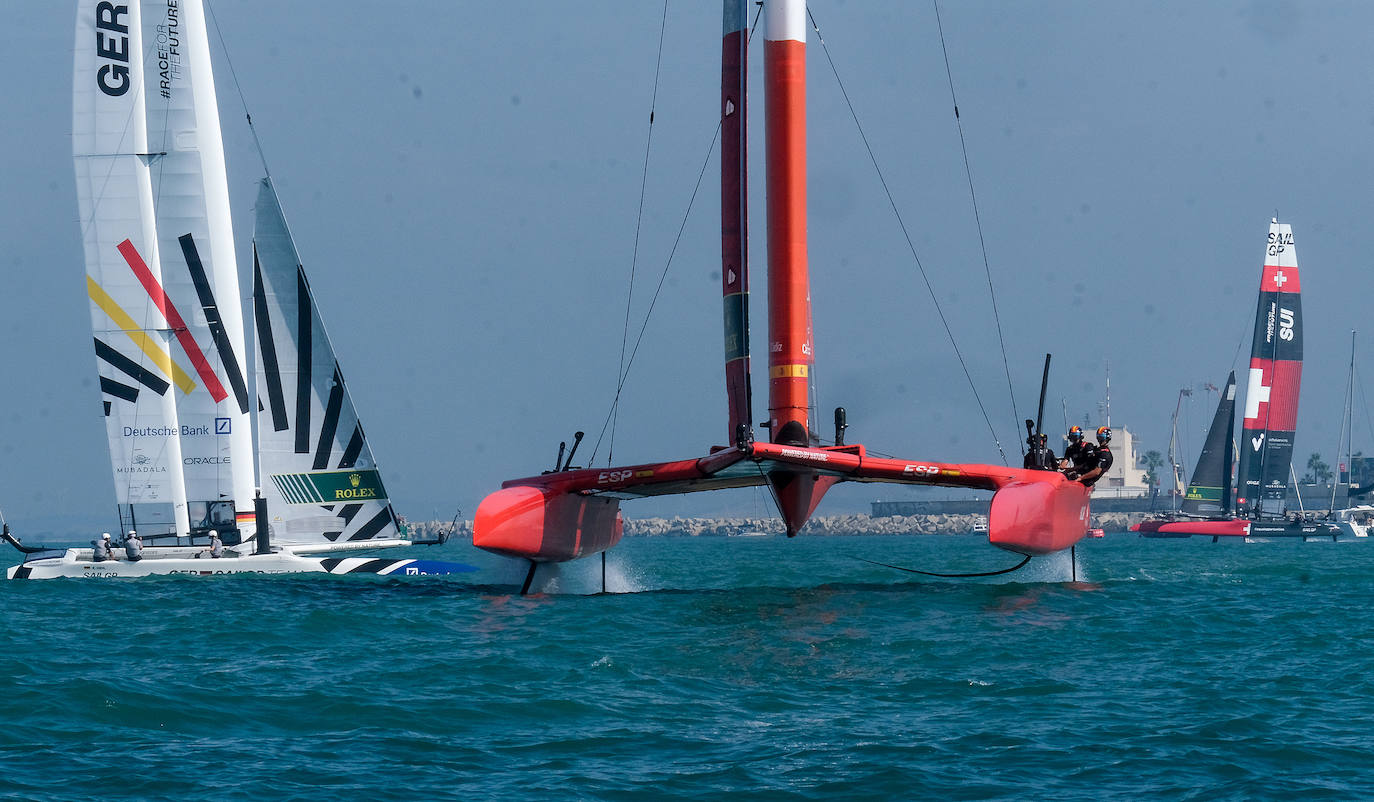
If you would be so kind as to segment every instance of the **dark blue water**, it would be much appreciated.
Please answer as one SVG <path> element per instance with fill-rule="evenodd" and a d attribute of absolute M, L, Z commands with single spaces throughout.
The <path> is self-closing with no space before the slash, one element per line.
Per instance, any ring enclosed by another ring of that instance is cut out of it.
<path fill-rule="evenodd" d="M 124 582 L 77 580 L 6 583 L 0 596 L 0 798 L 338 799 L 342 798 L 587 799 L 691 798 L 832 799 L 1368 799 L 1374 789 L 1374 543 L 1216 544 L 1110 535 L 1079 546 L 1079 582 L 1070 582 L 1068 557 L 1042 558 L 1020 573 L 976 582 L 926 579 L 864 564 L 856 556 L 932 570 L 987 570 L 1016 562 L 975 536 L 763 539 L 628 540 L 610 554 L 608 574 L 615 595 L 575 595 L 600 587 L 599 560 L 539 575 L 543 596 L 514 596 L 521 569 L 455 544 L 418 555 L 481 563 L 481 573 L 450 578 L 296 577 L 157 578 Z"/>

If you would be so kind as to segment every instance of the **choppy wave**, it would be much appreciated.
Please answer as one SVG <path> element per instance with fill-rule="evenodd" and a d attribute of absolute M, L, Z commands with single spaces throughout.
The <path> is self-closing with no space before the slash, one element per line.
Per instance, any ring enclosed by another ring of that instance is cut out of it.
<path fill-rule="evenodd" d="M 976 537 L 630 540 L 608 555 L 604 596 L 599 559 L 538 571 L 535 596 L 514 595 L 525 568 L 454 544 L 423 556 L 476 562 L 483 570 L 457 578 L 229 577 L 9 582 L 0 594 L 0 745 L 6 798 L 332 799 L 343 795 L 372 798 L 711 798 L 715 797 L 1017 799 L 1370 797 L 1374 792 L 1367 723 L 1374 715 L 1371 652 L 1374 545 L 1152 541 L 1114 535 L 1081 544 L 1073 583 L 1068 555 L 1035 560 L 1022 572 L 981 580 L 930 580 L 863 563 L 860 558 L 937 571 L 990 571 L 1016 562 Z"/>

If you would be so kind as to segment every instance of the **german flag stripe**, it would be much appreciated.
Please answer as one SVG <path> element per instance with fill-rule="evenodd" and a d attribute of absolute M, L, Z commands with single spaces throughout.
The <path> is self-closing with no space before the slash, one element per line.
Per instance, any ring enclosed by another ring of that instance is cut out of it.
<path fill-rule="evenodd" d="M 351 541 L 366 540 L 371 539 L 392 522 L 392 514 L 389 506 L 380 512 L 347 539 Z"/>
<path fill-rule="evenodd" d="M 364 505 L 360 503 L 346 504 L 339 513 L 339 517 L 343 518 L 347 523 L 351 523 L 353 519 Z"/>
<path fill-rule="evenodd" d="M 310 453 L 311 376 L 312 372 L 312 314 L 309 289 L 302 269 L 297 270 L 297 376 L 295 430 L 295 453 L 302 454 Z"/>
<path fill-rule="evenodd" d="M 117 246 L 119 251 L 168 323 L 214 401 L 218 403 L 227 397 L 227 393 L 191 334 L 185 322 L 130 241 L 126 239 Z"/>
<path fill-rule="evenodd" d="M 136 388 L 102 376 L 100 379 L 101 392 L 129 402 L 136 402 L 139 390 Z"/>
<path fill-rule="evenodd" d="M 354 467 L 361 452 L 365 439 L 362 428 L 360 423 L 357 423 L 338 466 L 342 469 Z"/>
<path fill-rule="evenodd" d="M 192 235 L 188 233 L 178 238 L 196 291 L 224 371 L 243 415 L 249 413 L 249 405 L 246 383 L 232 343 L 229 338 L 218 310 L 214 295 Z"/>
<path fill-rule="evenodd" d="M 316 447 L 315 457 L 312 466 L 314 470 L 322 470 L 327 468 L 330 454 L 331 455 L 344 396 L 344 385 L 342 376 L 336 362 L 332 385 Z"/>
<path fill-rule="evenodd" d="M 262 356 L 262 367 L 265 380 L 274 431 L 284 431 L 289 427 L 277 353 L 265 296 L 265 287 L 256 248 L 254 247 L 253 255 L 254 263 L 254 303 L 258 345 Z"/>
<path fill-rule="evenodd" d="M 106 343 L 95 337 L 94 344 L 98 358 L 124 373 L 139 383 L 161 396 L 165 394 L 170 387 L 169 383 L 158 376 L 117 351 Z"/>
<path fill-rule="evenodd" d="M 155 340 L 147 335 L 139 324 L 113 300 L 95 280 L 87 276 L 88 295 L 92 300 L 134 343 L 165 375 L 169 377 L 183 393 L 190 394 L 197 386 L 193 379 L 178 365 L 170 357 Z"/>

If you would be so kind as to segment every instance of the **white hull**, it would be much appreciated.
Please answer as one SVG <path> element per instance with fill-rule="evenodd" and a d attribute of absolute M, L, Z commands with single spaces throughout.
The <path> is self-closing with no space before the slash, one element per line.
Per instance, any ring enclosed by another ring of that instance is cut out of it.
<path fill-rule="evenodd" d="M 121 559 L 94 561 L 92 549 L 68 549 L 64 552 L 32 558 L 7 570 L 7 579 L 95 578 L 104 579 L 134 578 L 150 576 L 210 576 L 232 574 L 278 574 L 301 573 L 368 574 L 408 576 L 462 573 L 475 569 L 467 565 L 403 558 L 351 557 L 346 558 L 305 556 L 286 550 L 259 555 L 251 554 L 240 556 L 229 551 L 222 558 L 195 557 L 200 549 L 187 547 L 145 548 L 143 559 L 136 561 Z"/>
<path fill-rule="evenodd" d="M 1338 522 L 1337 525 L 1342 531 L 1342 540 L 1347 537 L 1354 538 L 1364 538 L 1369 536 L 1369 526 L 1359 524 L 1351 522 Z"/>

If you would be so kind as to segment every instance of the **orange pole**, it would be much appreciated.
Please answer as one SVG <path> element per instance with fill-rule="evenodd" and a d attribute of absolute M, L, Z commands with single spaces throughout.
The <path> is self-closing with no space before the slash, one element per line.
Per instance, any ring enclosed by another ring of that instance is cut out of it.
<path fill-rule="evenodd" d="M 765 78 L 769 326 L 769 401 L 770 441 L 809 446 L 809 385 L 814 356 L 811 323 L 806 234 L 807 230 L 806 203 L 805 4 L 795 0 L 774 0 L 765 6 Z"/>

